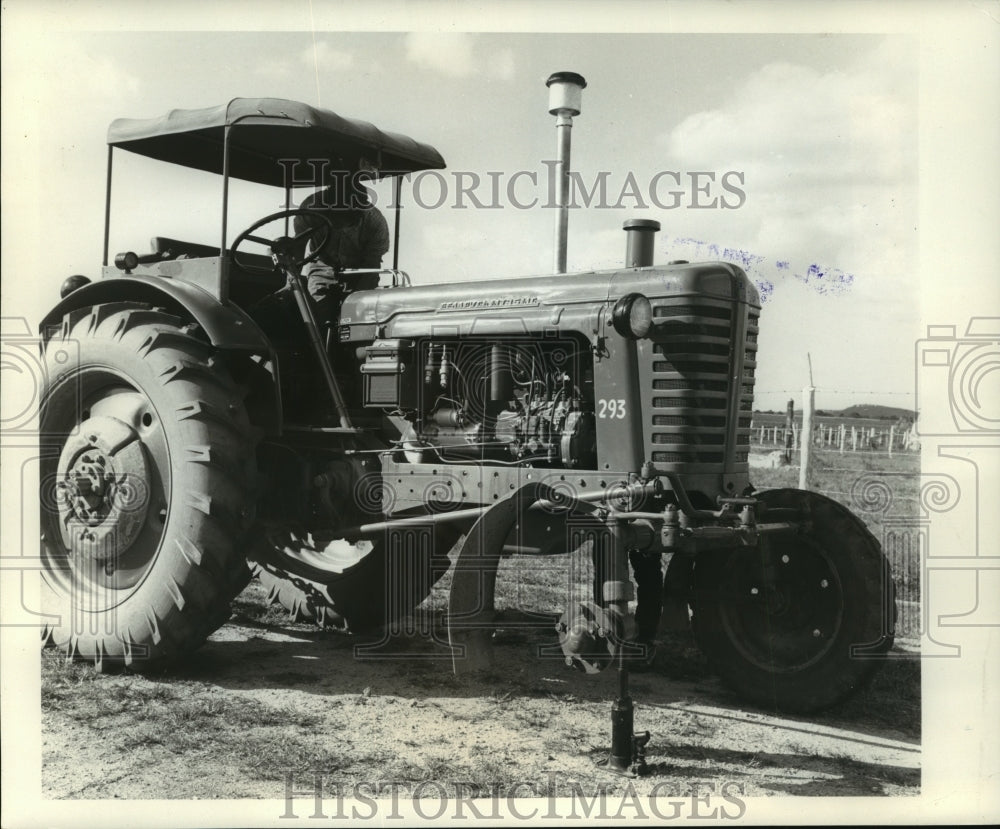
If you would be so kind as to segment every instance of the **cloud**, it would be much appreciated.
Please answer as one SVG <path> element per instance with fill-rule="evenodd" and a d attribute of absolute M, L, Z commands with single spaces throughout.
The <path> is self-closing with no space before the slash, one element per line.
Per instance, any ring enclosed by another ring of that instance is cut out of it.
<path fill-rule="evenodd" d="M 484 51 L 476 34 L 460 33 L 413 32 L 406 35 L 405 44 L 407 59 L 416 64 L 450 77 L 459 78 L 480 74 L 486 77 L 502 80 L 512 80 L 516 73 L 517 63 L 513 49 L 504 48 L 491 52 Z"/>
<path fill-rule="evenodd" d="M 748 206 L 725 217 L 730 239 L 772 260 L 798 260 L 804 268 L 812 264 L 886 278 L 902 278 L 913 256 L 916 194 L 916 90 L 913 75 L 916 54 L 904 39 L 890 39 L 837 70 L 824 71 L 784 62 L 767 64 L 743 80 L 720 106 L 689 116 L 660 139 L 668 166 L 679 170 L 743 171 Z M 713 215 L 714 235 L 718 236 L 719 218 Z"/>
<path fill-rule="evenodd" d="M 725 259 L 742 263 L 749 276 L 768 296 L 760 340 L 761 390 L 797 388 L 801 385 L 805 350 L 811 350 L 821 373 L 824 387 L 853 392 L 907 389 L 912 370 L 912 338 L 919 312 L 919 293 L 912 284 L 917 267 L 917 130 L 916 45 L 906 38 L 889 38 L 831 71 L 785 62 L 771 63 L 748 75 L 715 107 L 690 115 L 659 139 L 664 169 L 744 172 L 747 201 L 739 210 L 685 211 L 666 223 L 662 241 L 669 259 Z M 879 355 L 877 360 L 842 359 L 845 353 Z"/>
<path fill-rule="evenodd" d="M 318 40 L 315 45 L 311 44 L 293 56 L 259 60 L 254 69 L 255 74 L 266 78 L 284 81 L 302 76 L 303 71 L 310 80 L 316 74 L 333 74 L 357 70 L 358 66 L 354 53 L 333 47 L 328 41 Z M 381 69 L 380 64 L 371 60 L 366 60 L 364 64 L 365 74 L 369 74 Z"/>
<path fill-rule="evenodd" d="M 490 73 L 496 78 L 502 80 L 512 80 L 516 73 L 516 69 L 517 65 L 515 55 L 512 49 L 508 48 L 504 48 L 494 54 L 490 64 Z"/>
<path fill-rule="evenodd" d="M 128 62 L 106 55 L 95 54 L 80 44 L 69 43 L 61 53 L 59 61 L 49 62 L 37 60 L 32 68 L 36 88 L 44 90 L 48 94 L 58 95 L 63 101 L 96 100 L 118 103 L 124 98 L 137 96 L 142 88 L 139 77 L 128 68 Z M 72 71 L 67 71 L 65 67 L 72 67 Z"/>
<path fill-rule="evenodd" d="M 459 77 L 472 74 L 475 70 L 474 53 L 473 47 L 475 39 L 473 35 L 458 33 L 413 32 L 406 35 L 406 53 L 408 60 L 452 77 Z"/>
<path fill-rule="evenodd" d="M 321 72 L 335 72 L 342 71 L 352 68 L 355 62 L 353 53 L 332 47 L 328 42 L 320 40 L 302 51 L 299 58 L 303 64 L 310 68 L 314 66 Z"/>
<path fill-rule="evenodd" d="M 907 138 L 915 126 L 904 103 L 880 82 L 880 76 L 866 72 L 821 74 L 810 68 L 781 63 L 766 66 L 746 80 L 726 107 L 690 116 L 671 133 L 666 144 L 673 155 L 689 163 L 711 157 L 741 167 L 755 167 L 767 175 L 767 184 L 785 183 L 792 172 L 802 181 L 817 184 L 833 181 L 899 181 L 912 159 L 906 152 Z"/>
<path fill-rule="evenodd" d="M 137 95 L 141 87 L 138 78 L 117 64 L 110 57 L 102 57 L 89 61 L 89 66 L 80 67 L 80 74 L 87 79 L 90 86 L 93 90 L 107 97 L 113 98 L 119 95 Z"/>
<path fill-rule="evenodd" d="M 255 74 L 267 78 L 288 78 L 292 73 L 291 61 L 287 59 L 267 59 L 256 63 L 253 70 Z"/>
<path fill-rule="evenodd" d="M 812 68 L 785 63 L 771 63 L 748 77 L 722 107 L 696 114 L 684 120 L 664 140 L 671 155 L 689 164 L 709 160 L 738 167 L 755 168 L 757 182 L 786 185 L 790 178 L 809 184 L 846 183 L 897 182 L 910 175 L 914 163 L 916 111 L 912 98 L 905 94 L 913 89 L 905 75 L 906 60 L 893 51 L 879 49 L 857 61 L 853 69 L 821 73 Z"/>

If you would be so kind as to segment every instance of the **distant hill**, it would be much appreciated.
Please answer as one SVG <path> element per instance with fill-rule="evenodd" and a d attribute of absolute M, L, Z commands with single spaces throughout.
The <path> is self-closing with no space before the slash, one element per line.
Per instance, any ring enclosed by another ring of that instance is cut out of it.
<path fill-rule="evenodd" d="M 909 420 L 915 420 L 915 414 L 913 410 L 895 407 L 872 404 L 861 404 L 848 407 L 838 412 L 828 412 L 842 417 L 865 418 L 895 420 L 901 418 Z"/>
<path fill-rule="evenodd" d="M 815 413 L 817 417 L 896 421 L 900 419 L 911 421 L 916 419 L 915 414 L 912 410 L 896 407 L 873 404 L 859 404 L 850 406 L 842 410 L 817 409 Z M 785 412 L 767 411 L 756 410 L 753 415 L 762 415 L 783 416 Z M 801 408 L 796 403 L 795 418 L 800 421 L 802 415 Z"/>

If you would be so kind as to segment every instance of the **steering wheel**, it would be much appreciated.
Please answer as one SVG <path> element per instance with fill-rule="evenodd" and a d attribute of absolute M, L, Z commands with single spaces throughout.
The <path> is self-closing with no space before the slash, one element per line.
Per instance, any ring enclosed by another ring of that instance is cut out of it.
<path fill-rule="evenodd" d="M 313 253 L 291 261 L 291 265 L 298 269 L 315 260 L 322 251 L 334 229 L 332 224 L 328 218 L 316 210 L 298 208 L 284 210 L 268 215 L 256 222 L 238 235 L 230 249 L 232 263 L 239 269 L 249 273 L 273 273 L 275 269 L 241 263 L 238 258 L 238 250 L 243 243 L 249 241 L 268 247 L 274 253 L 283 253 L 290 254 L 301 245 L 305 248 L 305 244 L 312 243 Z M 307 216 L 320 222 L 318 226 L 310 226 L 298 234 L 291 236 L 281 236 L 270 239 L 254 235 L 254 231 L 275 221 L 300 215 Z"/>

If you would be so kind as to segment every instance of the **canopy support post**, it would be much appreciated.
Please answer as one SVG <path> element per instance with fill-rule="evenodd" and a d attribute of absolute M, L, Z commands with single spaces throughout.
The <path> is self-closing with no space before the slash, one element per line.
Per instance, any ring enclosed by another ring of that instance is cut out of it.
<path fill-rule="evenodd" d="M 230 162 L 230 138 L 232 125 L 228 123 L 228 116 L 227 123 L 224 129 L 223 152 L 223 183 L 222 206 L 221 237 L 219 259 L 220 281 L 219 279 L 220 300 L 224 303 L 228 301 L 229 288 L 228 281 L 227 233 L 228 227 L 229 170 Z"/>
<path fill-rule="evenodd" d="M 109 244 L 110 222 L 112 170 L 113 145 L 108 145 L 108 152 L 106 181 L 106 191 L 105 214 L 103 246 L 103 266 L 107 267 L 109 260 Z"/>
<path fill-rule="evenodd" d="M 401 218 L 400 209 L 402 175 L 397 175 L 394 179 L 394 196 L 393 200 L 394 212 L 393 258 L 393 271 L 397 271 L 399 267 L 399 235 L 401 223 L 400 218 Z"/>

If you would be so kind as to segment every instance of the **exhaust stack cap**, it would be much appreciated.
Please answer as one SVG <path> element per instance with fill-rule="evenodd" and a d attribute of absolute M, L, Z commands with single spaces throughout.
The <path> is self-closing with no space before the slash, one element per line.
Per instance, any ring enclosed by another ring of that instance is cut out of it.
<path fill-rule="evenodd" d="M 565 71 L 553 73 L 546 81 L 546 85 L 549 89 L 549 111 L 551 115 L 566 114 L 577 117 L 581 111 L 582 91 L 587 85 L 586 81 L 579 73 Z"/>
<path fill-rule="evenodd" d="M 661 228 L 660 221 L 649 219 L 632 219 L 624 222 L 623 227 L 627 236 L 626 259 L 625 265 L 629 268 L 646 267 L 653 265 L 654 253 L 654 236 Z"/>

